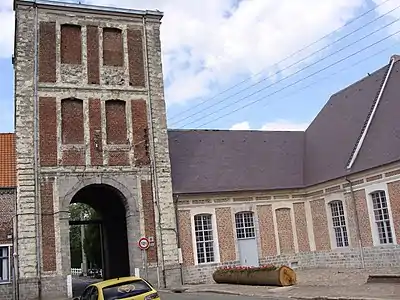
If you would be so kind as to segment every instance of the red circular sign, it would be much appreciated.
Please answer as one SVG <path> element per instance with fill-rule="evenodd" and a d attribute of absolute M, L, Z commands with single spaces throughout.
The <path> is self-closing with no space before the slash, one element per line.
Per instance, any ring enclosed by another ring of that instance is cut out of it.
<path fill-rule="evenodd" d="M 144 250 L 148 249 L 150 245 L 149 241 L 146 237 L 142 237 L 139 241 L 138 244 L 140 249 Z"/>

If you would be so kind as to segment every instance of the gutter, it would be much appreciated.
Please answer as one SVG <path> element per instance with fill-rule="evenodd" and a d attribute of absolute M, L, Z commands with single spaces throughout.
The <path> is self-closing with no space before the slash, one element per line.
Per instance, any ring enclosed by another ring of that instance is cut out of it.
<path fill-rule="evenodd" d="M 36 2 L 33 5 L 35 11 L 34 30 L 35 34 L 34 41 L 34 103 L 34 169 L 35 201 L 36 223 L 36 230 L 37 234 L 36 241 L 36 250 L 37 262 L 36 262 L 38 286 L 38 296 L 40 300 L 42 295 L 41 274 L 41 232 L 40 227 L 41 217 L 39 200 L 38 167 L 39 169 L 38 156 L 38 37 L 39 31 L 38 12 L 38 8 Z"/>
<path fill-rule="evenodd" d="M 357 237 L 359 245 L 360 256 L 361 262 L 361 268 L 364 269 L 365 269 L 364 253 L 361 236 L 361 232 L 360 228 L 358 212 L 356 204 L 355 196 L 353 188 L 353 183 L 349 180 L 347 176 L 346 175 L 345 179 L 349 184 L 352 201 L 355 217 L 356 226 L 357 232 Z"/>
<path fill-rule="evenodd" d="M 393 69 L 394 64 L 400 59 L 396 55 L 391 57 L 391 60 L 389 68 L 384 80 L 381 88 L 369 116 L 367 116 L 367 121 L 363 129 L 362 128 L 362 133 L 351 156 L 346 168 L 351 169 L 360 151 L 365 139 L 370 127 L 382 97 L 388 81 Z"/>

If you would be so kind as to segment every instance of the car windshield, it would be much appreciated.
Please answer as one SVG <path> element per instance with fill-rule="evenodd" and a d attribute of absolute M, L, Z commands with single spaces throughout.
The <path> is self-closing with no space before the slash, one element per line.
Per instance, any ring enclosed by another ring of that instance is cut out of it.
<path fill-rule="evenodd" d="M 127 281 L 109 286 L 103 288 L 103 292 L 104 300 L 108 300 L 123 299 L 143 294 L 152 291 L 151 287 L 145 282 L 142 280 L 133 280 L 131 281 Z"/>

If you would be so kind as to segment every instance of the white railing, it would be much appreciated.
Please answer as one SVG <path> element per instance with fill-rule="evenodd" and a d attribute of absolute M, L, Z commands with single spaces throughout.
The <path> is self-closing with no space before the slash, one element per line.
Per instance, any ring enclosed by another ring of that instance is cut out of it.
<path fill-rule="evenodd" d="M 80 268 L 71 268 L 71 275 L 74 276 L 78 276 L 82 273 L 82 269 Z"/>

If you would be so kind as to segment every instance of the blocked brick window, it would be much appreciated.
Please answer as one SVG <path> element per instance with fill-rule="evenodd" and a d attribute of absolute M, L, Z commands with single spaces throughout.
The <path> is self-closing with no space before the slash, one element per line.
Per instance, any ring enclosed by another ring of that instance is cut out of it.
<path fill-rule="evenodd" d="M 335 237 L 336 247 L 348 247 L 349 245 L 348 235 L 345 216 L 344 210 L 343 203 L 342 201 L 333 201 L 329 203 L 332 219 L 332 225 Z"/>
<path fill-rule="evenodd" d="M 123 66 L 123 45 L 122 30 L 115 28 L 103 28 L 103 64 L 107 66 Z"/>
<path fill-rule="evenodd" d="M 106 124 L 107 144 L 127 144 L 127 137 L 126 114 L 126 105 L 125 101 L 117 100 L 109 100 L 105 102 L 106 112 Z"/>
<path fill-rule="evenodd" d="M 242 239 L 255 238 L 255 233 L 254 216 L 252 212 L 240 212 L 235 215 L 236 230 L 236 234 L 238 239 Z"/>
<path fill-rule="evenodd" d="M 66 64 L 82 64 L 82 43 L 81 26 L 77 25 L 69 24 L 62 24 L 61 27 L 61 63 Z"/>
<path fill-rule="evenodd" d="M 198 264 L 205 263 L 215 262 L 214 243 L 213 229 L 212 222 L 212 215 L 208 214 L 200 214 L 194 216 L 195 233 L 196 241 L 197 256 L 197 260 Z"/>
<path fill-rule="evenodd" d="M 11 266 L 10 261 L 10 246 L 6 245 L 0 245 L 0 283 L 10 282 L 11 279 L 10 274 L 11 269 L 10 266 Z"/>
<path fill-rule="evenodd" d="M 83 105 L 83 101 L 79 99 L 71 98 L 61 100 L 61 107 L 62 129 L 62 144 L 80 144 L 84 143 L 84 128 Z"/>
<path fill-rule="evenodd" d="M 393 244 L 393 237 L 388 205 L 387 199 L 385 191 L 381 190 L 377 191 L 371 193 L 373 213 L 374 221 L 380 244 Z"/>

